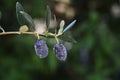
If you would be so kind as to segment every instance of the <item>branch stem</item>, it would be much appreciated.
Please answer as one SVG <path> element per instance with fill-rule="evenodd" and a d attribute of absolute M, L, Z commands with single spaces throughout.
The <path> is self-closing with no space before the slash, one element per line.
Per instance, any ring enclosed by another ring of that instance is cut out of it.
<path fill-rule="evenodd" d="M 37 32 L 23 32 L 15 31 L 11 31 L 9 32 L 2 32 L 1 31 L 0 36 L 5 35 L 18 35 L 22 34 L 29 35 L 34 35 L 38 37 L 38 35 L 46 37 L 53 37 L 58 36 L 60 35 L 56 35 L 52 33 L 47 32 L 47 33 L 40 34 Z"/>
<path fill-rule="evenodd" d="M 2 35 L 9 35 L 16 34 L 14 35 L 19 34 L 27 34 L 32 35 L 33 34 L 34 35 L 38 33 L 34 32 L 16 32 L 12 31 L 14 32 L 4 32 L 0 33 L 0 37 Z"/>

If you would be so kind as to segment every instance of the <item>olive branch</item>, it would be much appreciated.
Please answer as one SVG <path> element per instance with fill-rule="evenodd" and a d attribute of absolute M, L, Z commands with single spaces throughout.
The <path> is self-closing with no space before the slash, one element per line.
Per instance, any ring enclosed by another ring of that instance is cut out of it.
<path fill-rule="evenodd" d="M 47 6 L 46 22 L 46 29 L 47 27 L 46 31 L 41 34 L 39 33 L 35 30 L 35 26 L 34 22 L 32 18 L 29 14 L 25 12 L 23 7 L 22 6 L 18 1 L 16 4 L 16 14 L 18 22 L 20 26 L 19 30 L 17 31 L 12 31 L 8 32 L 4 30 L 4 28 L 0 26 L 0 30 L 2 31 L 0 34 L 0 36 L 5 35 L 19 35 L 23 34 L 28 35 L 33 35 L 37 37 L 38 38 L 37 43 L 36 41 L 34 48 L 35 46 L 35 50 L 38 56 L 39 54 L 40 58 L 43 58 L 47 56 L 48 54 L 48 48 L 45 42 L 41 39 L 40 38 L 41 36 L 49 38 L 50 37 L 55 38 L 55 39 L 57 43 L 55 46 L 54 51 L 55 49 L 56 56 L 59 60 L 64 61 L 66 60 L 67 54 L 66 47 L 65 49 L 64 45 L 59 43 L 59 37 L 61 36 L 68 30 L 76 23 L 76 20 L 73 20 L 69 25 L 64 28 L 65 22 L 64 20 L 61 20 L 59 27 L 60 27 L 58 31 L 56 27 L 55 29 L 55 33 L 53 33 L 49 32 L 50 23 L 51 17 L 51 11 L 49 6 Z M 54 22 L 57 22 L 56 17 L 54 14 Z"/>

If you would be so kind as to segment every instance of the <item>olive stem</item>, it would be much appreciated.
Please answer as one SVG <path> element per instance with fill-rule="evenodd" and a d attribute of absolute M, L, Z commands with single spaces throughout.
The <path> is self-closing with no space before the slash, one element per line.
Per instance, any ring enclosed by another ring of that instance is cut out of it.
<path fill-rule="evenodd" d="M 1 31 L 0 36 L 5 35 L 18 35 L 22 34 L 29 35 L 33 35 L 37 36 L 38 40 L 40 37 L 40 36 L 49 37 L 57 38 L 56 39 L 59 44 L 58 38 L 56 37 L 60 36 L 52 33 L 47 32 L 40 34 L 37 32 L 23 32 L 15 31 L 11 31 L 9 32 L 2 32 Z"/>
<path fill-rule="evenodd" d="M 54 38 L 55 37 L 57 44 L 59 44 L 59 40 L 55 34 Z"/>
<path fill-rule="evenodd" d="M 5 35 L 18 34 L 27 34 L 31 35 L 32 34 L 36 34 L 36 32 L 16 32 L 12 31 L 14 32 L 4 32 L 0 33 L 0 37 L 1 35 Z"/>

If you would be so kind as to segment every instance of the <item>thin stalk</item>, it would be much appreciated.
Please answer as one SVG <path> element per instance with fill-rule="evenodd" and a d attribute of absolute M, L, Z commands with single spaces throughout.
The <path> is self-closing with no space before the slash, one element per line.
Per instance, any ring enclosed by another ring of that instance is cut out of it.
<path fill-rule="evenodd" d="M 57 44 L 59 44 L 59 38 L 58 40 L 57 36 L 54 36 L 56 40 Z"/>
<path fill-rule="evenodd" d="M 59 36 L 60 35 L 58 35 L 51 33 L 47 32 L 42 34 L 40 34 L 37 32 L 22 32 L 16 31 L 13 31 L 9 32 L 2 32 L 1 31 L 0 36 L 5 35 L 22 35 L 20 34 L 27 35 L 34 35 L 38 37 L 39 40 L 39 36 L 50 37 L 54 37 L 55 38 Z"/>
<path fill-rule="evenodd" d="M 14 35 L 19 34 L 24 34 L 33 35 L 31 34 L 35 35 L 37 33 L 33 32 L 16 32 L 12 31 L 14 32 L 4 32 L 0 33 L 0 37 L 2 35 L 11 35 L 16 34 Z"/>

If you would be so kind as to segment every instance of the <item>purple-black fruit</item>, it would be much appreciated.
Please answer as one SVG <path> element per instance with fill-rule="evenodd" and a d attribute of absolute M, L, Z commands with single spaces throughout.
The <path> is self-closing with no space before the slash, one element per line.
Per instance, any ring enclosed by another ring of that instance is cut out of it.
<path fill-rule="evenodd" d="M 35 50 L 37 55 L 41 58 L 43 58 L 47 57 L 48 53 L 48 48 L 46 42 L 41 39 L 40 39 L 36 41 L 34 45 Z"/>
<path fill-rule="evenodd" d="M 55 54 L 57 58 L 61 61 L 65 61 L 67 57 L 67 51 L 64 45 L 62 44 L 55 44 L 54 49 Z"/>

